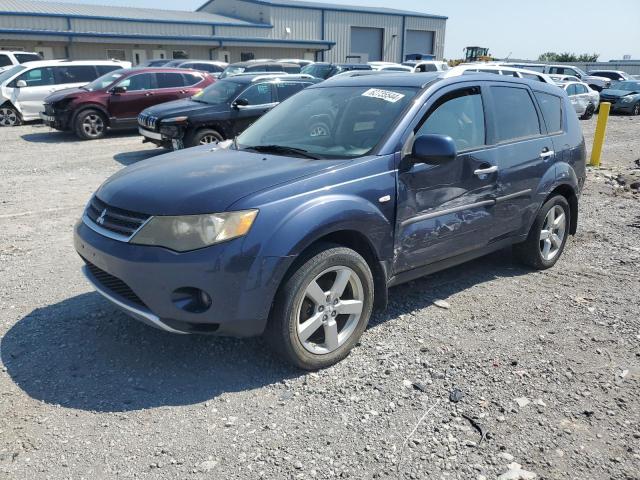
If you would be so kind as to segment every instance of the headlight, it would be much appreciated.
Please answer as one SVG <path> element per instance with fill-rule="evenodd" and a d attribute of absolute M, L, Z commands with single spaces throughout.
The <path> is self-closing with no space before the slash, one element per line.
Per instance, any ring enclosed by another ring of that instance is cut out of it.
<path fill-rule="evenodd" d="M 631 103 L 633 100 L 632 96 L 625 96 L 627 97 L 623 97 L 621 100 L 622 103 Z"/>
<path fill-rule="evenodd" d="M 181 252 L 198 249 L 246 235 L 249 231 L 257 215 L 258 210 L 244 210 L 246 211 L 229 212 L 214 214 L 179 216 L 155 216 L 147 223 L 142 228 L 130 241 L 135 244 L 160 246 Z"/>
<path fill-rule="evenodd" d="M 187 121 L 188 120 L 188 116 L 180 116 L 176 117 L 173 117 L 161 120 L 161 124 L 182 123 Z"/>

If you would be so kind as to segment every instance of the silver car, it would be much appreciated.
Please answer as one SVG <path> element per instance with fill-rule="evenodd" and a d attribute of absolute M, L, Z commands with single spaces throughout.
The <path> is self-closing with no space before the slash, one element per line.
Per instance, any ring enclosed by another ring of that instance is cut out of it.
<path fill-rule="evenodd" d="M 591 88 L 586 83 L 580 82 L 564 82 L 557 85 L 566 91 L 573 106 L 579 118 L 585 120 L 591 118 L 598 108 L 600 101 L 599 93 Z"/>

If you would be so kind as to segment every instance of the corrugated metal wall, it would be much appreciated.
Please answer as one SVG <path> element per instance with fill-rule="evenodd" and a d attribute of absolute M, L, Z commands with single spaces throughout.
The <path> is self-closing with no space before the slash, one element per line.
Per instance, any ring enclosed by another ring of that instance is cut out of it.
<path fill-rule="evenodd" d="M 434 46 L 435 54 L 437 59 L 442 59 L 444 54 L 444 47 L 446 28 L 446 20 L 434 18 L 416 17 L 406 17 L 406 21 L 405 28 L 407 29 L 429 31 L 434 31 Z M 416 52 L 404 52 L 407 53 L 418 53 Z"/>
<path fill-rule="evenodd" d="M 67 22 L 66 18 L 58 17 L 39 17 L 15 15 L 3 15 L 0 11 L 0 28 L 28 29 L 43 30 L 67 30 Z"/>
<path fill-rule="evenodd" d="M 345 62 L 348 55 L 352 53 L 350 47 L 351 26 L 383 28 L 385 30 L 383 41 L 383 61 L 400 61 L 402 22 L 402 17 L 398 16 L 345 12 L 326 11 L 325 16 L 325 39 L 336 42 L 335 47 L 325 54 L 325 60 L 332 62 Z"/>
<path fill-rule="evenodd" d="M 129 34 L 166 35 L 212 35 L 212 27 L 207 25 L 187 24 L 168 24 L 145 22 L 135 22 L 111 20 L 81 19 L 71 19 L 72 29 L 79 32 L 99 32 Z"/>

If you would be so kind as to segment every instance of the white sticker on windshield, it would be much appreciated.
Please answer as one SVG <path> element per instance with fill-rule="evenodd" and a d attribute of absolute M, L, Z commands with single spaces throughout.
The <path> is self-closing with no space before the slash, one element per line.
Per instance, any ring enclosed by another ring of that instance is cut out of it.
<path fill-rule="evenodd" d="M 363 96 L 381 99 L 391 103 L 395 103 L 403 98 L 406 95 L 395 92 L 387 90 L 377 89 L 373 88 L 364 92 L 362 95 Z"/>

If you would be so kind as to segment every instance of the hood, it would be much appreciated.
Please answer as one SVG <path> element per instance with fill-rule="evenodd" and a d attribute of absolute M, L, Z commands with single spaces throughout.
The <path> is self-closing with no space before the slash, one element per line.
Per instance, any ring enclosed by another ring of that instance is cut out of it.
<path fill-rule="evenodd" d="M 86 94 L 90 92 L 87 91 L 78 87 L 73 87 L 60 90 L 50 95 L 45 98 L 44 103 L 52 104 L 68 98 Z"/>
<path fill-rule="evenodd" d="M 606 89 L 601 92 L 601 95 L 610 97 L 614 97 L 619 98 L 629 95 L 636 95 L 640 93 L 640 91 L 617 90 L 615 89 Z"/>
<path fill-rule="evenodd" d="M 222 212 L 242 198 L 259 191 L 324 171 L 344 163 L 349 160 L 319 160 L 271 155 L 242 151 L 220 149 L 212 150 L 211 146 L 204 145 L 163 155 L 137 163 L 120 171 L 106 181 L 96 193 L 100 199 L 110 205 L 132 211 L 153 215 L 183 215 Z"/>
<path fill-rule="evenodd" d="M 144 110 L 144 114 L 160 118 L 160 119 L 170 117 L 181 115 L 185 115 L 201 113 L 212 113 L 228 111 L 230 107 L 226 104 L 216 105 L 206 104 L 201 102 L 197 102 L 190 99 L 181 99 L 156 105 L 148 108 Z"/>

